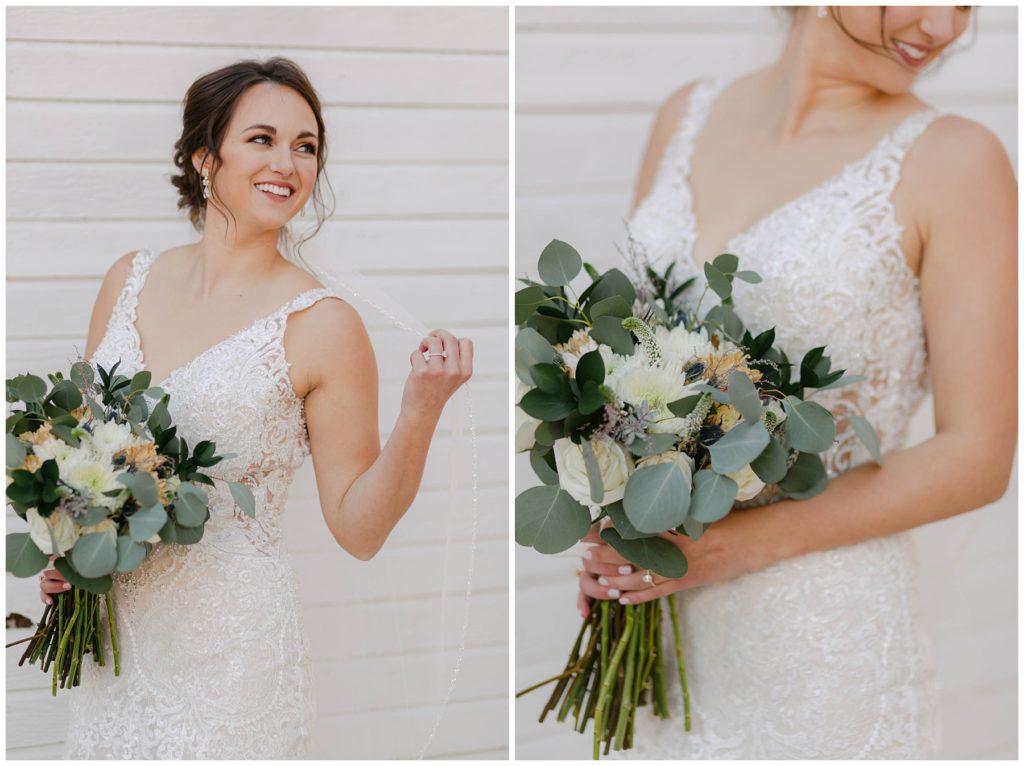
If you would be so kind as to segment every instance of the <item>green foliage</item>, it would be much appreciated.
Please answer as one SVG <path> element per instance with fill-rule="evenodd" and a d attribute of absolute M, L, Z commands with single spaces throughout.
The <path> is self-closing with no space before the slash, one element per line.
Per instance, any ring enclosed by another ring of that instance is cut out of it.
<path fill-rule="evenodd" d="M 633 539 L 624 539 L 615 528 L 606 528 L 601 533 L 601 538 L 625 558 L 641 568 L 650 570 L 664 577 L 675 578 L 683 577 L 687 570 L 687 561 L 681 550 L 669 541 L 659 537 L 648 537 Z"/>
<path fill-rule="evenodd" d="M 517 496 L 515 504 L 515 537 L 518 544 L 535 548 L 538 552 L 548 554 L 558 553 L 571 547 L 585 535 L 591 524 L 589 511 L 558 486 L 542 486 L 528 489 Z"/>
<path fill-rule="evenodd" d="M 117 550 L 116 539 L 113 535 L 106 532 L 97 532 L 82 535 L 77 539 L 70 553 L 70 557 L 76 571 L 85 578 L 94 579 L 110 574 L 115 570 L 117 562 Z"/>
<path fill-rule="evenodd" d="M 41 552 L 32 540 L 28 533 L 8 533 L 6 543 L 6 570 L 17 577 L 31 577 L 44 569 L 48 561 L 47 555 Z"/>
<path fill-rule="evenodd" d="M 758 420 L 754 422 L 742 422 L 735 426 L 709 448 L 714 470 L 720 473 L 732 473 L 740 470 L 757 458 L 768 444 L 770 437 L 762 422 Z"/>
<path fill-rule="evenodd" d="M 542 252 L 538 264 L 539 274 L 546 284 L 554 286 L 564 286 L 569 284 L 579 273 L 582 267 L 582 259 L 577 251 L 566 243 L 556 239 L 551 241 Z"/>
<path fill-rule="evenodd" d="M 630 476 L 626 486 L 623 502 L 626 515 L 635 529 L 646 534 L 655 534 L 675 528 L 686 518 L 690 502 L 690 483 L 679 468 L 670 462 L 639 468 Z"/>
<path fill-rule="evenodd" d="M 697 472 L 694 476 L 694 490 L 689 517 L 696 521 L 707 524 L 719 520 L 728 514 L 731 509 L 738 491 L 738 485 L 730 478 L 708 469 L 704 469 Z"/>

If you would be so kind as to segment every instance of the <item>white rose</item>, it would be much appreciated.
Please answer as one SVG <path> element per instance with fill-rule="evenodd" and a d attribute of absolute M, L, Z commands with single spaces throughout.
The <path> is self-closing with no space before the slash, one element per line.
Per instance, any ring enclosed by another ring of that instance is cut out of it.
<path fill-rule="evenodd" d="M 765 485 L 749 465 L 736 472 L 725 474 L 738 484 L 739 491 L 736 497 L 736 501 L 742 501 L 750 499 L 756 496 Z"/>
<path fill-rule="evenodd" d="M 72 548 L 79 536 L 79 528 L 69 513 L 59 508 L 55 509 L 48 518 L 43 518 L 35 508 L 29 508 L 26 514 L 31 538 L 42 553 L 49 555 L 54 555 L 51 540 L 50 531 L 51 529 L 58 548 L 57 554 L 62 555 Z"/>
<path fill-rule="evenodd" d="M 604 492 L 603 497 L 599 505 L 603 506 L 622 499 L 627 481 L 632 469 L 632 461 L 625 451 L 615 442 L 608 439 L 596 439 L 590 442 L 596 457 Z M 574 443 L 567 437 L 556 441 L 553 447 L 560 486 L 580 503 L 588 507 L 595 504 L 591 498 L 589 482 L 581 446 Z"/>
<path fill-rule="evenodd" d="M 527 414 L 518 405 L 524 395 L 533 389 L 517 379 L 515 418 L 515 448 L 517 452 L 529 451 L 534 446 L 536 428 L 542 421 Z"/>
<path fill-rule="evenodd" d="M 693 459 L 685 453 L 676 451 L 669 451 L 656 455 L 646 457 L 639 461 L 637 468 L 639 468 L 666 463 L 672 463 L 681 471 L 687 483 L 691 490 L 693 485 L 692 480 L 694 465 Z"/>

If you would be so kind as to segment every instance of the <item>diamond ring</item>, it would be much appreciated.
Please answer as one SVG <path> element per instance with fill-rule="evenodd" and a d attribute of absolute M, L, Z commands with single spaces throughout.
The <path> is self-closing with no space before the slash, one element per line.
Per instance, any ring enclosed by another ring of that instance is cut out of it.
<path fill-rule="evenodd" d="M 655 587 L 654 585 L 653 576 L 650 570 L 646 570 L 644 575 L 642 577 L 643 582 L 647 583 L 651 587 Z"/>

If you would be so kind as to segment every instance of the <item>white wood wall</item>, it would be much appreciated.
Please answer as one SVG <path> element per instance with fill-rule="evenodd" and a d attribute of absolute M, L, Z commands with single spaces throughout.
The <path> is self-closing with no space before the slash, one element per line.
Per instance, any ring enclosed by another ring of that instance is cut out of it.
<path fill-rule="evenodd" d="M 479 529 L 466 652 L 452 698 L 428 757 L 504 758 L 508 739 L 508 377 L 508 11 L 504 8 L 177 7 L 23 8 L 7 9 L 7 360 L 7 373 L 56 370 L 83 348 L 92 303 L 106 268 L 119 254 L 141 247 L 165 248 L 197 238 L 175 207 L 171 155 L 180 127 L 180 101 L 195 76 L 242 58 L 286 55 L 304 67 L 323 100 L 330 139 L 328 173 L 337 196 L 337 214 L 302 251 L 315 262 L 334 257 L 364 271 L 430 326 L 443 326 L 476 341 L 476 372 L 472 388 L 479 443 Z M 462 625 L 471 518 L 467 506 L 450 513 L 443 487 L 426 486 L 382 553 L 368 564 L 354 560 L 337 547 L 323 523 L 308 461 L 296 479 L 289 502 L 287 533 L 302 587 L 306 623 L 312 646 L 319 714 L 314 755 L 319 758 L 417 756 L 448 677 Z M 66 705 L 49 697 L 39 669 L 17 669 L 14 649 L 7 653 L 7 757 L 46 758 L 58 756 L 65 731 Z M 7 610 L 39 617 L 36 581 L 7 579 Z M 375 337 L 376 354 L 408 356 L 415 339 L 382 329 Z M 385 434 L 397 415 L 402 379 L 385 380 L 380 423 Z M 453 550 L 439 572 L 433 556 L 451 532 Z M 449 440 L 440 436 L 430 459 L 445 463 Z M 9 629 L 8 641 L 28 633 Z"/>
<path fill-rule="evenodd" d="M 537 255 L 552 237 L 568 241 L 600 269 L 612 266 L 618 257 L 613 243 L 622 242 L 636 174 L 656 108 L 674 89 L 696 77 L 739 74 L 769 63 L 782 48 L 786 26 L 782 18 L 765 7 L 726 8 L 707 6 L 674 8 L 518 8 L 516 16 L 516 274 L 535 273 Z M 927 624 L 945 688 L 942 701 L 946 758 L 1015 758 L 1017 753 L 1017 475 L 1004 499 L 982 510 L 914 531 L 919 544 Z M 978 11 L 977 42 L 919 81 L 917 93 L 938 107 L 980 121 L 1000 136 L 1017 167 L 1017 8 L 985 6 Z M 519 548 L 516 555 L 516 686 L 517 690 L 560 672 L 579 623 L 575 608 L 574 556 L 546 557 Z M 516 702 L 516 753 L 518 758 L 588 758 L 588 739 L 551 720 L 540 726 L 535 721 L 545 698 L 540 690 Z M 933 433 L 930 398 L 916 416 L 911 438 L 918 443 Z M 523 456 L 516 459 L 516 493 L 537 483 Z"/>

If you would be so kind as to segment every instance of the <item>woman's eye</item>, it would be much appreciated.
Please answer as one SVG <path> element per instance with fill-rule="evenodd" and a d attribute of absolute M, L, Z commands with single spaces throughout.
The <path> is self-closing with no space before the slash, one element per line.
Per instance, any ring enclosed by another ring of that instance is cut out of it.
<path fill-rule="evenodd" d="M 318 152 L 315 145 L 308 143 L 301 145 L 303 146 L 299 148 L 304 148 L 308 147 L 309 151 L 307 153 L 314 155 Z"/>
<path fill-rule="evenodd" d="M 267 135 L 257 135 L 250 139 L 250 142 L 256 141 L 260 139 L 265 139 L 270 140 L 270 137 Z"/>

